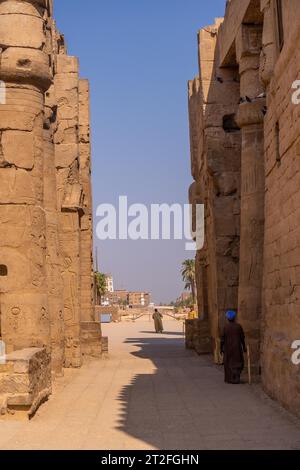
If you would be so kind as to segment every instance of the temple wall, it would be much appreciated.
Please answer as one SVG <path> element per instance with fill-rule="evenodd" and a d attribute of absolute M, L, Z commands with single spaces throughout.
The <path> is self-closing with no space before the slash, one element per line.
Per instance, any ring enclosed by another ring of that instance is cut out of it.
<path fill-rule="evenodd" d="M 92 209 L 89 88 L 88 81 L 79 78 L 79 64 L 77 58 L 68 56 L 64 37 L 58 32 L 53 17 L 53 0 L 0 1 L 0 80 L 5 84 L 6 102 L 0 104 L 0 339 L 5 343 L 7 353 L 18 357 L 28 350 L 43 350 L 43 357 L 40 368 L 46 367 L 34 376 L 37 404 L 41 395 L 45 398 L 51 391 L 51 386 L 39 384 L 39 377 L 48 377 L 50 368 L 53 375 L 62 375 L 64 367 L 80 367 L 83 355 L 101 356 L 101 325 L 95 321 L 94 312 Z M 14 369 L 5 369 L 5 383 L 14 383 Z M 0 399 L 9 392 L 6 387 L 3 391 L 0 383 Z"/>
<path fill-rule="evenodd" d="M 265 218 L 264 273 L 264 313 L 262 351 L 262 379 L 264 387 L 274 398 L 278 399 L 292 410 L 300 415 L 299 384 L 299 366 L 295 366 L 291 361 L 292 343 L 300 338 L 299 301 L 300 297 L 300 106 L 292 103 L 292 83 L 300 78 L 300 36 L 299 31 L 300 15 L 298 1 L 287 1 L 283 17 L 284 22 L 285 40 L 281 54 L 276 47 L 276 39 L 273 35 L 274 50 L 269 53 L 276 56 L 276 64 L 271 74 L 268 83 L 267 105 L 268 109 L 264 123 L 265 145 L 265 166 L 266 188 Z"/>
<path fill-rule="evenodd" d="M 239 225 L 240 203 L 239 199 L 240 183 L 240 155 L 241 137 L 235 119 L 238 108 L 239 94 L 238 72 L 236 66 L 225 70 L 219 67 L 219 50 L 217 46 L 217 34 L 222 21 L 217 19 L 215 25 L 199 31 L 199 77 L 189 84 L 189 104 L 191 128 L 192 160 L 192 172 L 197 189 L 190 199 L 192 203 L 205 204 L 205 247 L 196 255 L 199 316 L 210 324 L 211 344 L 212 351 L 216 353 L 220 332 L 223 327 L 224 312 L 229 308 L 237 308 L 239 266 L 238 261 L 239 239 Z"/>
<path fill-rule="evenodd" d="M 293 103 L 293 82 L 300 79 L 300 35 L 299 31 L 300 13 L 298 0 L 285 0 L 282 12 L 282 34 L 277 2 L 271 0 L 231 0 L 227 5 L 224 21 L 217 19 L 214 25 L 203 29 L 199 34 L 199 77 L 189 83 L 189 105 L 193 186 L 189 189 L 191 203 L 205 203 L 205 247 L 196 254 L 196 274 L 198 290 L 199 321 L 187 325 L 187 345 L 201 352 L 202 344 L 207 344 L 205 333 L 210 335 L 215 361 L 219 361 L 218 342 L 224 323 L 224 314 L 227 309 L 236 309 L 250 348 L 252 380 L 260 381 L 267 392 L 295 413 L 300 415 L 299 382 L 299 367 L 292 363 L 292 343 L 300 338 L 299 304 L 300 222 L 299 202 L 300 184 L 299 160 L 300 142 L 300 105 Z"/>

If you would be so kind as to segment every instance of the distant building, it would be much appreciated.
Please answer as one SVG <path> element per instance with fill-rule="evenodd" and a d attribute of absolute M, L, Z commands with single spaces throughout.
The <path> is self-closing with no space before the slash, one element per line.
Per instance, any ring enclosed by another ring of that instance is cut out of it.
<path fill-rule="evenodd" d="M 136 291 L 132 292 L 127 291 L 126 289 L 114 290 L 113 279 L 111 275 L 106 276 L 107 282 L 107 292 L 103 299 L 106 305 L 128 305 L 136 307 L 148 307 L 151 301 L 151 297 L 150 293 L 146 292 L 140 292 Z"/>
<path fill-rule="evenodd" d="M 109 293 L 108 297 L 110 302 L 112 305 L 121 304 L 127 304 L 128 302 L 128 291 L 126 290 L 116 290 L 114 291 Z"/>
<path fill-rule="evenodd" d="M 108 293 L 112 293 L 114 292 L 114 288 L 113 277 L 111 274 L 107 274 L 109 275 L 106 275 L 106 288 Z"/>
<path fill-rule="evenodd" d="M 150 304 L 151 298 L 150 293 L 144 292 L 129 292 L 128 295 L 128 304 L 132 306 L 139 306 L 148 307 Z"/>

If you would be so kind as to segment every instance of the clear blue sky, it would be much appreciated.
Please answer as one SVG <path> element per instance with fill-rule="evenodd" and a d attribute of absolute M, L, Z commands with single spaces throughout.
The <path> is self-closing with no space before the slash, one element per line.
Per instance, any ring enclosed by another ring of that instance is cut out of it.
<path fill-rule="evenodd" d="M 99 203 L 116 203 L 120 195 L 127 195 L 130 203 L 187 203 L 188 188 L 192 181 L 190 174 L 189 139 L 187 105 L 187 81 L 198 74 L 197 51 L 197 30 L 213 22 L 214 17 L 223 16 L 226 2 L 222 0 L 108 0 L 54 0 L 57 24 L 66 37 L 69 54 L 80 56 L 81 76 L 90 80 L 91 88 L 93 153 L 93 177 L 94 211 Z M 183 290 L 180 274 L 181 262 L 194 253 L 186 253 L 184 241 L 109 241 L 101 242 L 94 240 L 98 246 L 101 271 L 114 274 L 116 288 L 151 291 L 155 302 L 168 302 L 176 298 Z"/>

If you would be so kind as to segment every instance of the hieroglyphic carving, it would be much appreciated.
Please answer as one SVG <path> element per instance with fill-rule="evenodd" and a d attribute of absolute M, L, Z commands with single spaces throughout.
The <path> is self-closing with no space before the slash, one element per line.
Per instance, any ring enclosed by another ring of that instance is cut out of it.
<path fill-rule="evenodd" d="M 211 346 L 211 353 L 216 346 L 221 329 L 225 310 L 237 307 L 238 262 L 239 232 L 240 207 L 239 203 L 240 183 L 240 131 L 235 121 L 240 94 L 239 79 L 236 68 L 227 69 L 219 66 L 217 42 L 221 20 L 216 20 L 216 24 L 201 30 L 198 36 L 199 48 L 199 77 L 189 83 L 189 107 L 191 142 L 192 172 L 195 182 L 190 189 L 190 201 L 193 205 L 201 203 L 205 205 L 205 244 L 203 249 L 196 253 L 196 272 L 198 296 L 199 317 L 203 322 L 204 332 L 210 331 L 212 340 L 208 341 Z M 252 37 L 249 43 L 253 48 Z"/>
<path fill-rule="evenodd" d="M 26 0 L 17 4 L 14 0 L 0 1 L 0 80 L 5 81 L 5 100 L 0 106 L 0 255 L 3 272 L 0 277 L 0 333 L 7 345 L 9 351 L 21 348 L 46 347 L 47 354 L 51 353 L 53 373 L 61 374 L 64 365 L 78 367 L 81 363 L 80 334 L 80 315 L 81 295 L 80 258 L 84 255 L 85 275 L 92 265 L 92 203 L 90 182 L 89 123 L 87 81 L 84 81 L 84 91 L 81 109 L 81 122 L 79 122 L 79 87 L 78 62 L 76 58 L 68 56 L 63 36 L 57 30 L 52 16 L 53 12 L 52 0 Z M 92 285 L 87 283 L 85 278 L 85 308 L 91 312 L 93 300 Z M 83 250 L 81 243 L 81 229 L 80 220 L 85 213 L 87 218 L 84 222 L 86 240 L 90 240 Z M 79 142 L 82 146 L 82 173 L 80 159 Z M 70 346 L 70 351 L 65 353 L 65 345 Z M 89 257 L 85 256 L 85 249 L 89 249 Z"/>
<path fill-rule="evenodd" d="M 206 105 L 199 105 L 204 118 L 198 131 L 195 110 L 190 111 L 192 145 L 191 152 L 195 153 L 196 134 L 204 134 L 203 165 L 194 177 L 204 190 L 206 207 L 206 245 L 204 250 L 208 275 L 209 316 L 210 330 L 213 339 L 218 338 L 224 306 L 238 310 L 239 320 L 243 325 L 250 348 L 253 380 L 261 377 L 264 389 L 299 416 L 299 370 L 291 363 L 291 345 L 294 339 L 300 337 L 299 306 L 300 287 L 299 248 L 299 156 L 300 113 L 292 98 L 294 80 L 299 80 L 300 46 L 300 10 L 297 0 L 286 1 L 264 0 L 231 0 L 227 5 L 225 17 L 221 28 L 216 32 L 215 25 L 205 28 L 198 35 L 202 45 L 200 49 L 200 85 Z M 198 289 L 202 292 L 203 282 L 202 252 L 198 252 L 196 265 Z M 198 325 L 188 324 L 188 343 L 199 336 Z M 226 125 L 221 129 L 225 101 L 228 105 L 231 99 L 236 105 L 226 110 Z M 189 82 L 189 99 L 194 93 L 193 82 Z M 236 140 L 235 152 L 233 142 L 229 136 Z M 239 138 L 237 129 L 234 122 L 240 127 Z M 224 134 L 229 131 L 224 144 Z M 204 302 L 199 296 L 199 306 Z M 241 168 L 237 167 L 236 162 L 241 162 Z M 238 87 L 237 93 L 233 85 Z"/>
<path fill-rule="evenodd" d="M 49 322 L 47 303 L 46 272 L 45 213 L 43 209 L 43 128 L 44 94 L 50 85 L 52 78 L 48 65 L 49 61 L 47 55 L 41 46 L 45 40 L 45 31 L 44 26 L 48 13 L 46 4 L 41 4 L 39 9 L 30 1 L 22 2 L 15 8 L 15 2 L 9 0 L 0 4 L 0 28 L 1 44 L 0 79 L 6 82 L 6 103 L 0 105 L 0 129 L 2 148 L 0 175 L 0 189 L 1 213 L 6 215 L 0 225 L 1 246 L 14 247 L 6 254 L 8 275 L 1 280 L 1 319 L 3 336 L 10 348 L 32 347 L 38 342 L 50 349 Z M 43 320 L 40 315 L 41 308 L 46 309 Z M 27 266 L 22 273 L 20 269 L 23 263 Z M 21 281 L 16 280 L 20 275 Z M 19 219 L 15 218 L 18 213 Z"/>

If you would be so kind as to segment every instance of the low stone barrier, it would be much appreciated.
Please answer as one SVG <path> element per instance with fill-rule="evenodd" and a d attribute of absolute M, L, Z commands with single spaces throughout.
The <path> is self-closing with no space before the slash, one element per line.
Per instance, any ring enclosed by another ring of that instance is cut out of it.
<path fill-rule="evenodd" d="M 43 401 L 47 400 L 52 393 L 51 380 L 51 361 L 50 354 L 44 349 L 32 348 L 19 350 L 9 354 L 6 357 L 5 363 L 0 364 L 0 388 L 1 392 L 0 399 L 0 410 L 1 414 L 5 414 L 8 410 L 21 411 L 26 412 L 29 418 L 33 415 L 39 407 Z"/>
<path fill-rule="evenodd" d="M 193 320 L 186 320 L 185 326 L 186 338 L 186 348 L 189 349 L 195 350 L 199 355 L 204 354 L 210 354 L 213 352 L 211 335 L 210 333 L 209 322 L 205 320 L 195 319 Z"/>
<path fill-rule="evenodd" d="M 101 326 L 100 322 L 81 322 L 81 347 L 82 355 L 85 356 L 100 358 L 102 354 Z"/>

